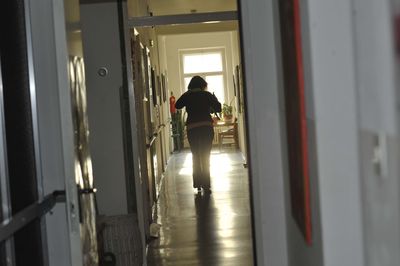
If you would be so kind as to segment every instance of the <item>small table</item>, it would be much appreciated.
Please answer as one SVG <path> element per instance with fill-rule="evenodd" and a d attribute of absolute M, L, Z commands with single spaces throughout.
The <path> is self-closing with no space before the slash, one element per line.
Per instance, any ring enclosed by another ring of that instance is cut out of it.
<path fill-rule="evenodd" d="M 213 124 L 215 128 L 225 127 L 229 127 L 228 129 L 220 131 L 218 130 L 217 134 L 218 138 L 218 142 L 220 149 L 224 138 L 232 138 L 234 142 L 236 148 L 239 148 L 238 135 L 238 130 L 237 121 L 235 118 L 235 121 L 219 121 Z"/>

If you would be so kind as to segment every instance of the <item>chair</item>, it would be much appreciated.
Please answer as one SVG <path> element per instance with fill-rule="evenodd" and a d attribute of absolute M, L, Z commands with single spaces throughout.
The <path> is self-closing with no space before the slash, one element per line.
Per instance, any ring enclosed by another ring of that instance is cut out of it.
<path fill-rule="evenodd" d="M 224 130 L 218 133 L 218 139 L 219 149 L 221 149 L 224 139 L 232 139 L 234 142 L 235 148 L 239 148 L 238 137 L 238 129 L 237 118 L 235 118 L 234 122 L 232 127 L 226 130 Z"/>

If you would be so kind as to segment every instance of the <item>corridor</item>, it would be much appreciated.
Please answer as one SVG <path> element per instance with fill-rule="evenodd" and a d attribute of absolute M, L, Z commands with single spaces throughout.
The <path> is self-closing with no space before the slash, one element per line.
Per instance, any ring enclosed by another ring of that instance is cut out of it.
<path fill-rule="evenodd" d="M 191 166 L 191 153 L 187 151 L 176 154 L 170 159 L 163 182 L 157 206 L 157 223 L 161 225 L 160 237 L 150 243 L 148 251 L 148 265 L 218 265 L 223 266 L 232 265 L 253 265 L 251 233 L 251 225 L 248 178 L 247 170 L 243 166 L 243 160 L 241 153 L 231 150 L 225 150 L 221 152 L 213 150 L 211 156 L 211 181 L 212 195 L 197 194 L 192 187 Z"/>

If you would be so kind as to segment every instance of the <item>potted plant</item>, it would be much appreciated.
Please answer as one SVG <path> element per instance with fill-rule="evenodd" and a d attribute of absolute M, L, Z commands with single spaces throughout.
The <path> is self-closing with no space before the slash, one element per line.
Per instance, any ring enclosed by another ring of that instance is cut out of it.
<path fill-rule="evenodd" d="M 233 117 L 233 106 L 229 105 L 225 103 L 224 103 L 222 108 L 222 112 L 224 121 L 231 121 Z"/>

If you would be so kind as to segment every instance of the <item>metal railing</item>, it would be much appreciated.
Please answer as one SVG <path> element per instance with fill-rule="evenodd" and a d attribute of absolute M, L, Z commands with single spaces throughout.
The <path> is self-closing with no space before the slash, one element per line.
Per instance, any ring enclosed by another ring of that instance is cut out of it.
<path fill-rule="evenodd" d="M 23 228 L 35 219 L 43 216 L 47 213 L 51 211 L 56 204 L 57 203 L 66 201 L 65 191 L 55 191 L 51 194 L 46 196 L 43 201 L 34 203 L 30 205 L 10 218 L 3 221 L 0 226 L 0 243 L 8 239 L 18 231 Z"/>
<path fill-rule="evenodd" d="M 146 146 L 147 148 L 151 148 L 154 143 L 156 140 L 163 127 L 165 127 L 165 124 L 162 124 L 158 126 L 157 131 L 153 133 L 153 135 L 151 137 L 150 141 Z"/>

